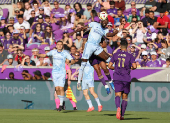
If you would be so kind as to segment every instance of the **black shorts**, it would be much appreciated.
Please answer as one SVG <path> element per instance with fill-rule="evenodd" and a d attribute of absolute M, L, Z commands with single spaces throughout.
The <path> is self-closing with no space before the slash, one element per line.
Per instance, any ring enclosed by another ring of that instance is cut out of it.
<path fill-rule="evenodd" d="M 68 79 L 65 79 L 64 92 L 68 89 Z"/>
<path fill-rule="evenodd" d="M 100 57 L 93 54 L 92 55 L 89 59 L 89 61 L 91 65 L 92 66 L 96 64 L 100 64 L 102 61 L 105 62 L 105 60 L 101 58 Z"/>

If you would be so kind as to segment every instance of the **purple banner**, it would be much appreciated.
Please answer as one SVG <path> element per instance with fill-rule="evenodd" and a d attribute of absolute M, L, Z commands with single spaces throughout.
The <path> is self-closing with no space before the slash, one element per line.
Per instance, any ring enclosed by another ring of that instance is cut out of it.
<path fill-rule="evenodd" d="M 163 70 L 161 69 L 135 69 L 137 70 L 133 70 L 131 73 L 131 78 L 135 78 L 139 79 L 141 78 L 157 72 Z M 0 79 L 9 79 L 9 73 L 11 72 L 15 73 L 14 74 L 15 79 L 23 79 L 21 73 L 22 73 L 21 71 L 19 72 L 14 71 L 14 68 L 8 68 L 2 73 L 0 73 Z M 33 72 L 37 70 L 40 70 L 42 74 L 42 75 L 47 72 L 50 72 L 51 74 L 52 70 L 51 68 L 23 68 L 23 70 L 28 70 L 31 75 L 33 75 Z M 99 80 L 96 71 L 94 74 L 94 78 L 95 80 Z M 114 71 L 110 70 L 111 77 L 113 78 L 113 72 Z M 76 70 L 77 69 L 72 69 L 72 75 Z M 102 70 L 102 74 L 104 75 L 104 73 Z M 104 76 L 106 80 L 107 80 L 106 76 Z M 1 67 L 0 69 L 1 71 Z"/>

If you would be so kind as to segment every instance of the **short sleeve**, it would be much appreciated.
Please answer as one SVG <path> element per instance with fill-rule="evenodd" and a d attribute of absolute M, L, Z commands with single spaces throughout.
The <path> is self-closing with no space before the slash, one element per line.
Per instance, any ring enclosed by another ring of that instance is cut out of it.
<path fill-rule="evenodd" d="M 3 65 L 9 65 L 9 62 L 7 61 L 5 61 Z"/>
<path fill-rule="evenodd" d="M 52 50 L 46 54 L 48 55 L 46 56 L 52 56 L 53 54 L 53 50 Z"/>
<path fill-rule="evenodd" d="M 114 53 L 110 61 L 111 62 L 114 64 L 115 60 L 115 55 Z"/>
<path fill-rule="evenodd" d="M 131 57 L 131 61 L 130 59 L 131 64 L 135 62 L 135 58 L 132 54 Z"/>
<path fill-rule="evenodd" d="M 149 60 L 146 64 L 147 67 L 149 67 Z"/>
<path fill-rule="evenodd" d="M 66 51 L 65 54 L 66 54 L 66 58 L 69 60 L 72 60 L 74 58 L 69 54 L 70 53 Z"/>

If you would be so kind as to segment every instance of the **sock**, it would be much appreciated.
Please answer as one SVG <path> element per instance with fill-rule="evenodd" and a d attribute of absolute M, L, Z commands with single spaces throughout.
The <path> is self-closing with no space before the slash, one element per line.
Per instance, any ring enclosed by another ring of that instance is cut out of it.
<path fill-rule="evenodd" d="M 121 109 L 121 116 L 125 116 L 124 115 L 127 105 L 127 101 L 126 100 L 122 100 Z"/>
<path fill-rule="evenodd" d="M 60 96 L 60 106 L 63 106 L 64 96 Z"/>
<path fill-rule="evenodd" d="M 78 81 L 79 84 L 81 81 L 84 69 L 87 63 L 88 62 L 81 62 L 81 66 L 79 70 Z"/>
<path fill-rule="evenodd" d="M 55 99 L 56 107 L 58 110 L 60 102 L 59 98 L 57 99 Z"/>
<path fill-rule="evenodd" d="M 99 77 L 99 79 L 105 87 L 106 84 L 107 85 L 103 76 L 103 75 Z"/>
<path fill-rule="evenodd" d="M 108 81 L 111 81 L 111 78 L 110 73 L 105 73 L 105 74 L 108 79 Z"/>
<path fill-rule="evenodd" d="M 89 99 L 90 100 L 86 100 L 89 106 L 89 108 L 93 107 L 91 100 Z"/>
<path fill-rule="evenodd" d="M 120 97 L 118 96 L 116 96 L 115 99 L 116 108 L 120 107 Z"/>
<path fill-rule="evenodd" d="M 96 102 L 97 102 L 98 106 L 102 106 L 101 105 L 99 98 L 95 98 Z"/>
<path fill-rule="evenodd" d="M 108 64 L 110 62 L 111 58 L 109 57 L 106 61 Z"/>
<path fill-rule="evenodd" d="M 74 109 L 75 106 L 76 108 L 76 103 L 71 99 L 69 99 Z"/>

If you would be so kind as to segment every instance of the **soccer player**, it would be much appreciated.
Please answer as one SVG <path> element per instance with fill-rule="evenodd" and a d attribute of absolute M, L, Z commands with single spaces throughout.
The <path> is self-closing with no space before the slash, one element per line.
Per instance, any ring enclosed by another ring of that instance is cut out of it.
<path fill-rule="evenodd" d="M 127 48 L 128 44 L 126 39 L 121 39 L 121 50 L 114 54 L 113 55 L 110 62 L 108 66 L 110 69 L 115 70 L 114 74 L 113 75 L 114 84 L 115 88 L 115 102 L 117 110 L 117 114 L 116 115 L 117 119 L 122 120 L 124 119 L 124 115 L 127 105 L 128 95 L 130 91 L 131 75 L 130 76 L 131 69 L 133 70 L 137 68 L 137 66 L 135 62 L 135 59 L 131 53 L 130 55 L 127 51 Z M 122 100 L 121 109 L 120 106 L 120 99 L 122 95 Z M 115 66 L 112 65 L 114 64 Z M 121 115 L 120 113 L 121 111 Z"/>
<path fill-rule="evenodd" d="M 110 93 L 110 89 L 108 85 L 107 85 L 103 76 L 101 72 L 100 66 L 102 68 L 105 74 L 108 79 L 109 83 L 114 91 L 114 86 L 112 81 L 111 78 L 109 70 L 108 70 L 106 65 L 105 60 L 93 54 L 92 55 L 89 59 L 90 64 L 94 67 L 95 71 L 96 71 L 99 78 L 102 82 L 103 86 L 104 85 L 108 95 Z M 107 39 L 103 37 L 102 38 L 100 44 L 100 45 L 102 48 L 106 48 L 107 46 Z"/>
<path fill-rule="evenodd" d="M 72 57 L 67 51 L 63 50 L 63 43 L 62 41 L 58 41 L 56 45 L 56 48 L 58 49 L 52 50 L 46 54 L 42 54 L 38 55 L 41 57 L 52 56 L 53 58 L 53 68 L 52 72 L 53 82 L 54 83 L 57 94 L 58 98 L 59 96 L 60 102 L 59 111 L 61 111 L 63 105 L 64 97 L 64 87 L 66 75 L 65 64 L 67 58 L 67 63 L 69 59 L 69 63 L 73 64 L 75 62 Z"/>
<path fill-rule="evenodd" d="M 88 94 L 88 88 L 91 94 L 92 94 L 96 101 L 98 105 L 98 111 L 100 112 L 102 111 L 102 107 L 103 107 L 101 104 L 97 94 L 95 93 L 94 88 L 94 69 L 90 64 L 88 60 L 86 67 L 85 65 L 85 67 L 83 72 L 82 87 L 83 93 L 87 102 L 89 106 L 88 110 L 86 111 L 89 112 L 90 112 L 94 110 L 94 108 L 90 99 L 90 96 Z"/>
<path fill-rule="evenodd" d="M 86 42 L 82 57 L 82 61 L 81 66 L 79 70 L 78 81 L 78 87 L 81 86 L 81 81 L 84 68 L 86 65 L 88 60 L 93 53 L 103 59 L 107 62 L 111 61 L 109 56 L 103 49 L 99 44 L 101 41 L 102 36 L 109 37 L 113 37 L 116 33 L 117 35 L 118 31 L 116 31 L 113 33 L 108 33 L 109 31 L 106 27 L 108 23 L 107 13 L 103 12 L 101 12 L 99 18 L 100 16 L 101 22 L 102 23 L 93 22 L 92 21 L 89 25 L 76 30 L 75 32 L 77 32 L 88 29 L 89 31 L 90 29 L 90 33 L 89 34 L 87 44 Z M 101 79 L 101 80 L 105 80 L 103 79 L 102 78 L 105 78 L 101 76 Z"/>

